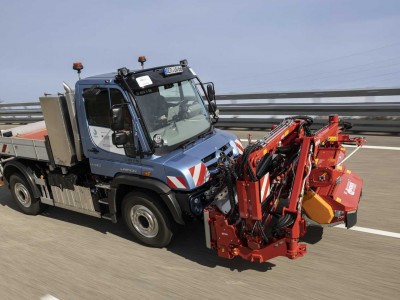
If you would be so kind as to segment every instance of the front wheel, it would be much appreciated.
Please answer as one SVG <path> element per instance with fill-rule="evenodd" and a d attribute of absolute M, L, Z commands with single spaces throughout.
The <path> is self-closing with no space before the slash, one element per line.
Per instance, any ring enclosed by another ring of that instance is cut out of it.
<path fill-rule="evenodd" d="M 172 228 L 173 222 L 170 218 L 167 212 L 160 204 L 161 199 L 153 199 L 153 197 L 143 193 L 129 193 L 123 200 L 122 208 L 123 218 L 125 223 L 134 236 L 144 244 L 148 246 L 161 248 L 167 246 L 173 238 L 173 232 Z"/>
<path fill-rule="evenodd" d="M 34 197 L 32 190 L 30 186 L 25 178 L 22 174 L 17 173 L 10 176 L 10 187 L 11 193 L 14 199 L 19 207 L 25 214 L 32 215 L 36 215 L 40 213 L 42 209 L 41 203 L 39 199 L 35 198 Z"/>

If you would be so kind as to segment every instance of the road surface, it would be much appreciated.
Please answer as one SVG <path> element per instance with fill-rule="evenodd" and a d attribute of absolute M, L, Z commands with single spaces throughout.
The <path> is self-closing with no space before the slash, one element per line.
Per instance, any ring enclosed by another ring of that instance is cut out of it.
<path fill-rule="evenodd" d="M 7 188 L 0 188 L 0 299 L 48 299 L 52 296 L 59 299 L 397 299 L 400 294 L 400 205 L 399 197 L 400 191 L 399 171 L 400 167 L 400 152 L 394 148 L 389 150 L 373 149 L 362 149 L 348 161 L 347 166 L 364 178 L 364 189 L 357 226 L 368 229 L 377 229 L 383 231 L 378 234 L 335 228 L 325 228 L 323 232 L 318 228 L 311 228 L 305 240 L 308 244 L 308 253 L 305 257 L 294 260 L 277 258 L 263 264 L 255 264 L 239 259 L 230 261 L 220 258 L 213 252 L 205 248 L 202 223 L 193 223 L 181 231 L 171 245 L 165 249 L 151 249 L 134 242 L 122 223 L 112 224 L 107 221 L 52 207 L 42 215 L 33 217 L 20 213 Z M 400 147 L 400 137 L 368 136 L 368 145 Z M 245 138 L 246 132 L 237 132 L 241 138 Z M 387 232 L 395 233 L 395 237 L 387 236 Z"/>

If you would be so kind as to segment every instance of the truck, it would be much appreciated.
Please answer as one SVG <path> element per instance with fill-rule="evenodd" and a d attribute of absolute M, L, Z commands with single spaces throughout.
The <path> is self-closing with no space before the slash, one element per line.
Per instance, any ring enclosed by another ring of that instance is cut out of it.
<path fill-rule="evenodd" d="M 208 188 L 211 173 L 220 153 L 233 157 L 238 156 L 242 146 L 236 135 L 215 128 L 214 124 L 218 118 L 213 83 L 204 84 L 184 59 L 177 64 L 144 69 L 145 57 L 139 57 L 143 69 L 135 70 L 120 68 L 117 72 L 79 79 L 73 89 L 64 82 L 65 94 L 40 96 L 40 103 L 43 113 L 44 121 L 1 131 L 0 173 L 1 181 L 8 185 L 12 195 L 22 212 L 31 215 L 39 214 L 47 204 L 115 222 L 121 218 L 138 241 L 148 246 L 163 247 L 169 244 L 177 226 L 185 224 L 185 220 L 200 216 L 207 201 L 204 194 Z M 79 74 L 84 67 L 80 62 L 72 66 Z"/>
<path fill-rule="evenodd" d="M 80 74 L 74 90 L 64 82 L 65 93 L 40 97 L 44 121 L 2 130 L 0 138 L 0 184 L 7 184 L 15 201 L 23 213 L 36 216 L 47 206 L 54 206 L 115 222 L 122 219 L 128 229 L 138 241 L 147 246 L 164 247 L 170 243 L 178 227 L 193 219 L 203 219 L 206 247 L 216 251 L 219 256 L 230 259 L 237 257 L 261 263 L 277 256 L 285 256 L 291 259 L 304 256 L 307 246 L 300 241 L 310 225 L 331 226 L 344 223 L 348 229 L 356 224 L 363 183 L 359 176 L 345 167 L 344 163 L 354 152 L 346 157 L 346 144 L 356 145 L 356 152 L 366 141 L 361 137 L 351 137 L 344 132 L 352 126 L 335 115 L 329 116 L 327 125 L 317 130 L 312 128 L 313 118 L 306 116 L 288 117 L 260 139 L 244 147 L 235 134 L 215 128 L 218 112 L 213 82 L 203 83 L 185 59 L 176 64 L 144 69 L 145 56 L 138 59 L 142 69 L 130 70 L 125 67 L 111 73 L 80 79 L 83 66 L 80 62 L 72 66 Z"/>

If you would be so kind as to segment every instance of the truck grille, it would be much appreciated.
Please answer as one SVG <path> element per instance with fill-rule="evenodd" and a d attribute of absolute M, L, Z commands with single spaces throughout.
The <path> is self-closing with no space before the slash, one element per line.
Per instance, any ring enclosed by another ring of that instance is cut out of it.
<path fill-rule="evenodd" d="M 216 151 L 203 158 L 202 161 L 207 167 L 209 171 L 210 171 L 216 167 L 217 165 L 217 159 L 216 155 L 217 151 Z M 231 157 L 233 154 L 233 147 L 229 144 L 231 143 L 228 143 L 226 144 L 220 148 L 218 150 L 225 153 L 228 157 Z"/>

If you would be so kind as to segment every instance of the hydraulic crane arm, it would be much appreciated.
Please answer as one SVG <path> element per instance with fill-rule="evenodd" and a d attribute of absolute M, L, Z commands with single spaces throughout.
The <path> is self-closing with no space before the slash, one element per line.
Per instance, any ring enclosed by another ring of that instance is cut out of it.
<path fill-rule="evenodd" d="M 311 222 L 319 224 L 345 223 L 349 228 L 355 224 L 358 203 L 361 196 L 362 180 L 354 173 L 346 169 L 342 162 L 345 156 L 345 150 L 342 143 L 354 143 L 361 147 L 365 141 L 361 138 L 352 138 L 340 132 L 349 123 L 339 123 L 338 115 L 329 116 L 329 124 L 312 134 L 310 129 L 312 118 L 301 116 L 286 119 L 260 140 L 246 147 L 242 156 L 235 160 L 225 159 L 218 166 L 221 172 L 213 180 L 217 192 L 214 200 L 204 211 L 207 245 L 216 250 L 220 256 L 228 258 L 239 256 L 252 261 L 262 262 L 277 256 L 286 256 L 292 259 L 306 254 L 306 244 L 299 244 L 299 240 L 306 232 L 307 223 Z"/>

